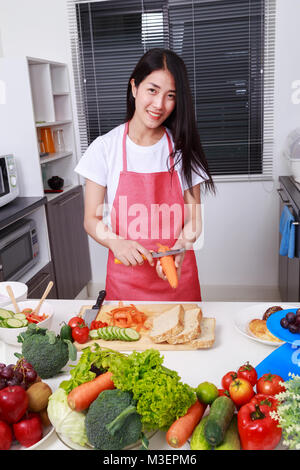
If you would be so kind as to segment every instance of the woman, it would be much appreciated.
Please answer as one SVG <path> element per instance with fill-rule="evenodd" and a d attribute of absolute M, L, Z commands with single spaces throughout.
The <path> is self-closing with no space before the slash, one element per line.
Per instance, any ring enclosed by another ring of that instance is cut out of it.
<path fill-rule="evenodd" d="M 74 170 L 86 178 L 84 227 L 88 234 L 101 244 L 109 249 L 106 283 L 107 300 L 201 301 L 201 295 L 196 260 L 192 247 L 201 232 L 200 183 L 214 192 L 214 186 L 198 135 L 186 69 L 183 60 L 170 50 L 156 48 L 148 51 L 137 64 L 129 80 L 127 94 L 127 111 L 126 122 L 93 141 Z M 167 245 L 171 249 L 184 248 L 184 252 L 176 255 L 175 260 L 179 282 L 177 289 L 170 287 L 159 261 L 152 257 L 151 250 L 157 251 L 159 244 Z M 104 201 L 110 209 L 110 223 L 104 223 Z"/>

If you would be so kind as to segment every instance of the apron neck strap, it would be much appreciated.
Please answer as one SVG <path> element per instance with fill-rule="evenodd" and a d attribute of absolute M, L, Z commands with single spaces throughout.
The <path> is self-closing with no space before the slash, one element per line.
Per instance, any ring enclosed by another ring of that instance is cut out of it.
<path fill-rule="evenodd" d="M 127 158 L 126 143 L 126 139 L 128 132 L 129 126 L 129 122 L 128 120 L 125 124 L 125 129 L 124 129 L 122 145 L 123 159 L 123 171 L 127 171 Z M 170 160 L 170 168 L 172 168 L 174 164 L 174 159 L 172 155 L 173 151 L 173 148 L 170 136 L 169 135 L 165 128 L 164 127 L 164 131 L 166 135 L 168 143 L 169 154 Z"/>

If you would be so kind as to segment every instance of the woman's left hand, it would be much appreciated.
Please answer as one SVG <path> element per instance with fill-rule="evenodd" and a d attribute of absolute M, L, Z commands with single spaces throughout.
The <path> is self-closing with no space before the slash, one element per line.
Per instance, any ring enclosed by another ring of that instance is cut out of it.
<path fill-rule="evenodd" d="M 176 266 L 178 281 L 180 278 L 182 265 L 185 254 L 185 252 L 183 252 L 178 254 L 174 256 L 175 268 Z M 164 280 L 168 280 L 164 273 L 159 258 L 156 264 L 156 271 L 159 277 Z M 175 242 L 175 245 L 169 250 L 173 250 L 177 249 L 182 248 L 182 245 L 176 244 Z"/>

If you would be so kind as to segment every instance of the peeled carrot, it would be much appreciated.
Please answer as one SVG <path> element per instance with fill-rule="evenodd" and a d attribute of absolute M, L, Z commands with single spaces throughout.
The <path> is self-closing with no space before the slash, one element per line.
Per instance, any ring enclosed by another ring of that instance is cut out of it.
<path fill-rule="evenodd" d="M 179 418 L 171 425 L 166 434 L 166 438 L 167 442 L 171 447 L 178 448 L 182 447 L 186 442 L 193 432 L 195 428 L 200 421 L 205 411 L 207 405 L 202 403 L 197 400 L 194 404 L 190 407 L 185 415 Z"/>
<path fill-rule="evenodd" d="M 109 371 L 102 374 L 90 381 L 83 383 L 76 387 L 69 393 L 67 398 L 68 404 L 72 410 L 78 411 L 82 411 L 88 408 L 90 405 L 98 396 L 102 391 L 116 388 L 111 378 L 113 374 Z"/>
<path fill-rule="evenodd" d="M 177 288 L 178 286 L 178 280 L 177 271 L 175 265 L 174 258 L 171 254 L 167 256 L 163 256 L 160 258 L 160 262 L 164 273 L 167 278 L 169 283 L 172 288 Z M 159 252 L 169 251 L 171 249 L 169 247 L 164 245 L 159 244 L 158 243 L 159 247 L 158 253 Z"/>

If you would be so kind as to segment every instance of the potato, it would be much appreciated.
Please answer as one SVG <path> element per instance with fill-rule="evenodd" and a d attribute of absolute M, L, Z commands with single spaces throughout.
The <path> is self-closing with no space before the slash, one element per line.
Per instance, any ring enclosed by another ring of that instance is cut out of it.
<path fill-rule="evenodd" d="M 48 403 L 49 396 L 53 393 L 49 385 L 42 381 L 35 383 L 28 388 L 26 392 L 28 396 L 29 400 L 28 406 L 28 410 L 34 412 L 39 412 L 46 408 Z"/>

